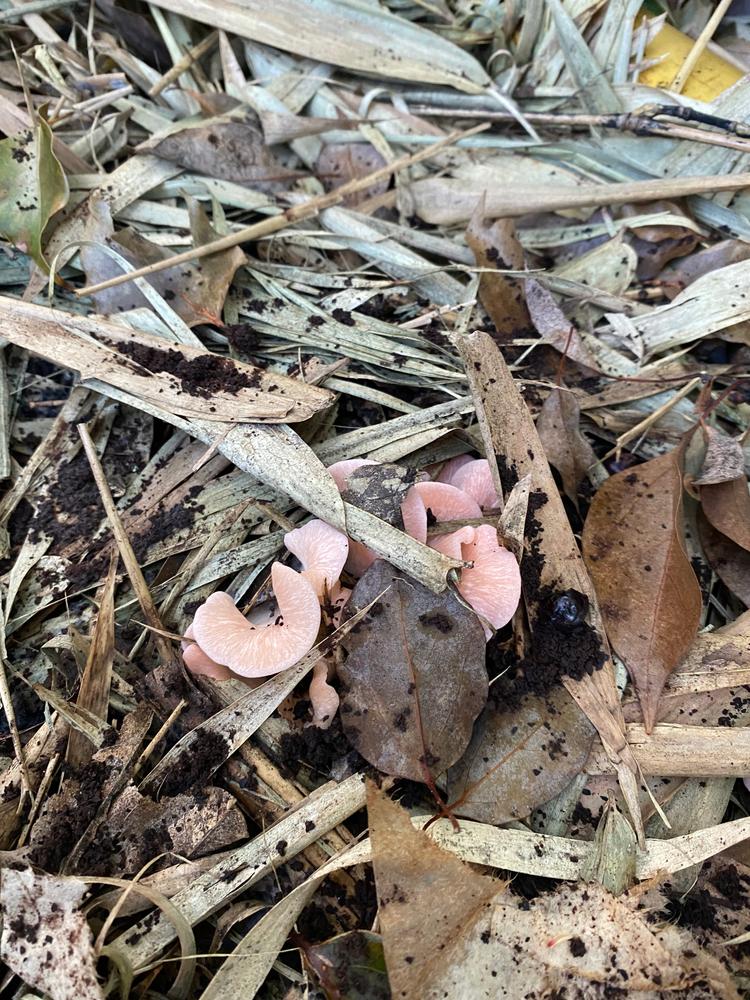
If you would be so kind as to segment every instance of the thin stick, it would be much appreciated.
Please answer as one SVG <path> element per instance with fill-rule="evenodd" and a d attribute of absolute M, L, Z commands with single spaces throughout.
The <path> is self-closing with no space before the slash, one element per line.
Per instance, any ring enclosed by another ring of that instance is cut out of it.
<path fill-rule="evenodd" d="M 615 447 L 604 456 L 603 461 L 614 455 L 619 460 L 621 450 L 627 443 L 637 437 L 660 419 L 695 388 L 702 380 L 702 376 L 697 376 L 685 385 L 666 402 L 629 430 L 618 437 Z"/>
<path fill-rule="evenodd" d="M 143 575 L 134 551 L 123 526 L 92 439 L 86 426 L 79 423 L 78 428 L 84 449 L 117 545 L 131 583 L 139 602 L 146 621 L 156 630 L 164 631 L 158 612 Z M 175 659 L 170 643 L 155 630 L 154 640 L 160 655 L 166 664 Z"/>
<path fill-rule="evenodd" d="M 87 296 L 112 287 L 194 260 L 220 252 L 279 231 L 297 222 L 311 218 L 325 209 L 337 204 L 351 195 L 369 187 L 375 182 L 432 156 L 449 145 L 487 129 L 490 125 L 486 122 L 467 130 L 454 132 L 427 148 L 401 157 L 363 177 L 354 179 L 325 194 L 291 207 L 278 215 L 270 217 L 219 239 L 130 272 L 121 274 L 107 280 L 76 291 L 76 297 Z"/>
<path fill-rule="evenodd" d="M 49 12 L 62 7 L 73 7 L 81 4 L 84 0 L 30 0 L 30 2 L 25 3 L 21 6 L 0 12 L 0 24 L 16 22 L 22 19 L 27 15 L 36 13 Z"/>
<path fill-rule="evenodd" d="M 0 700 L 10 732 L 15 755 L 18 761 L 21 779 L 21 786 L 22 794 L 19 809 L 23 806 L 27 795 L 33 804 L 34 799 L 30 777 L 20 736 L 15 716 L 15 711 L 6 673 L 7 653 L 5 639 L 5 611 L 0 604 Z"/>
<path fill-rule="evenodd" d="M 716 8 L 692 47 L 680 69 L 674 78 L 669 88 L 672 92 L 681 93 L 688 79 L 692 73 L 699 59 L 718 27 L 732 0 L 720 0 Z"/>
<path fill-rule="evenodd" d="M 172 83 L 195 62 L 201 58 L 215 46 L 219 36 L 218 31 L 213 31 L 200 42 L 188 50 L 183 57 L 176 62 L 160 79 L 155 82 L 148 92 L 148 96 L 153 97 L 157 96 L 168 86 Z"/>

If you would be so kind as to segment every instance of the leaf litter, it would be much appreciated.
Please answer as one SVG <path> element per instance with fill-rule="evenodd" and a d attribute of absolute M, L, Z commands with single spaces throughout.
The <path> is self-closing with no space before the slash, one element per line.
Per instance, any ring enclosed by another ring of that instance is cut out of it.
<path fill-rule="evenodd" d="M 0 11 L 0 190 L 0 475 L 0 591 L 0 948 L 12 996 L 373 996 L 737 997 L 749 989 L 750 611 L 748 324 L 748 59 L 742 19 L 726 4 L 417 3 L 161 1 L 21 5 Z"/>

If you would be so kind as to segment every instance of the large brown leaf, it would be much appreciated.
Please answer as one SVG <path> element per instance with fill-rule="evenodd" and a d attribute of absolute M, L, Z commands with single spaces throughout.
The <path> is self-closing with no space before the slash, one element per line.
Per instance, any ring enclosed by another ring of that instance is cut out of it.
<path fill-rule="evenodd" d="M 667 678 L 688 652 L 697 634 L 701 610 L 701 591 L 685 550 L 682 533 L 682 493 L 681 452 L 673 451 L 610 478 L 595 495 L 584 527 L 583 540 L 584 557 L 596 589 L 610 642 L 627 666 L 641 704 L 648 733 L 655 723 L 659 698 Z"/>
<path fill-rule="evenodd" d="M 487 706 L 477 721 L 471 743 L 461 759 L 450 771 L 449 799 L 456 814 L 489 823 L 498 824 L 525 817 L 552 798 L 582 770 L 590 750 L 595 730 L 566 691 L 561 685 L 545 697 L 527 696 L 516 706 Z"/>
<path fill-rule="evenodd" d="M 378 559 L 362 577 L 353 592 L 349 607 L 356 612 L 383 595 L 360 626 L 355 627 L 342 643 L 349 654 L 339 671 L 343 686 L 341 716 L 348 739 L 370 763 L 387 773 L 423 782 L 447 769 L 459 758 L 470 741 L 472 726 L 487 700 L 488 682 L 485 666 L 485 637 L 477 616 L 447 592 L 437 596 L 387 563 Z"/>
<path fill-rule="evenodd" d="M 531 321 L 525 301 L 523 279 L 506 276 L 499 272 L 503 270 L 523 270 L 525 266 L 523 249 L 517 238 L 513 221 L 505 218 L 490 223 L 484 219 L 484 197 L 474 213 L 466 232 L 466 240 L 474 255 L 478 267 L 486 269 L 498 269 L 498 273 L 482 273 L 480 277 L 479 294 L 482 304 L 490 316 L 501 340 L 512 340 L 520 335 L 527 334 L 531 327 Z"/>

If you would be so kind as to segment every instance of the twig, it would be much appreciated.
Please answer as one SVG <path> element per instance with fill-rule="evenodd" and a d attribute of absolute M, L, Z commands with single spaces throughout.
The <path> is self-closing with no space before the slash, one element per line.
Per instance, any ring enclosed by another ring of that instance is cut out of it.
<path fill-rule="evenodd" d="M 218 31 L 213 31 L 200 42 L 188 50 L 183 57 L 179 60 L 155 82 L 148 92 L 148 97 L 156 97 L 168 86 L 179 78 L 181 74 L 190 68 L 192 64 L 201 58 L 213 48 L 219 37 Z"/>
<path fill-rule="evenodd" d="M 678 72 L 675 76 L 669 89 L 677 93 L 681 93 L 702 54 L 718 27 L 732 0 L 720 0 L 713 13 L 695 42 Z"/>
<path fill-rule="evenodd" d="M 485 130 L 489 127 L 486 122 L 467 130 L 453 132 L 426 149 L 401 157 L 363 177 L 357 178 L 338 187 L 328 193 L 290 207 L 278 215 L 269 217 L 219 239 L 157 262 L 114 277 L 100 283 L 88 286 L 75 292 L 77 297 L 89 296 L 108 288 L 129 282 L 136 278 L 146 276 L 194 260 L 223 251 L 281 230 L 292 224 L 311 218 L 323 210 L 339 203 L 351 195 L 368 188 L 374 183 L 399 171 L 433 156 L 437 152 L 461 139 Z"/>
<path fill-rule="evenodd" d="M 64 7 L 72 7 L 82 4 L 82 0 L 30 0 L 30 2 L 25 3 L 21 6 L 0 12 L 0 24 L 11 23 L 22 20 L 26 15 L 31 14 L 45 12 L 50 12 L 56 9 Z"/>
<path fill-rule="evenodd" d="M 86 426 L 80 423 L 78 429 L 86 455 L 106 513 L 111 525 L 117 546 L 145 618 L 149 625 L 158 630 L 164 630 L 155 604 L 149 590 L 129 539 L 123 527 L 92 439 Z M 160 655 L 165 663 L 171 662 L 175 657 L 170 643 L 155 630 L 154 640 Z"/>

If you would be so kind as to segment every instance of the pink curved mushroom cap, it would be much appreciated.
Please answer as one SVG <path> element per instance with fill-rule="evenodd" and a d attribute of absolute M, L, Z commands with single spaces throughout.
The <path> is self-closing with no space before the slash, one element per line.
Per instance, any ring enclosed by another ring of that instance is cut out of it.
<path fill-rule="evenodd" d="M 443 479 L 442 472 L 440 479 L 444 482 L 448 482 L 469 495 L 478 503 L 481 508 L 489 508 L 501 506 L 502 502 L 495 489 L 492 478 L 488 461 L 484 459 L 468 461 L 451 473 L 450 479 Z"/>
<path fill-rule="evenodd" d="M 475 500 L 455 487 L 448 484 L 435 482 L 421 482 L 412 486 L 401 506 L 401 511 L 405 532 L 424 544 L 427 539 L 427 510 L 429 509 L 438 522 L 481 517 L 481 509 Z"/>
<path fill-rule="evenodd" d="M 345 566 L 346 571 L 356 577 L 361 576 L 377 558 L 377 554 L 361 543 L 349 538 L 349 551 Z M 359 459 L 344 460 L 327 467 L 327 471 L 333 478 L 340 493 L 345 490 L 350 476 L 353 472 L 362 467 L 377 464 L 374 460 L 358 458 Z"/>
<path fill-rule="evenodd" d="M 331 724 L 339 706 L 340 700 L 338 693 L 328 682 L 328 662 L 324 659 L 317 662 L 313 669 L 313 676 L 309 689 L 309 696 L 313 710 L 313 717 L 312 724 L 322 729 L 327 729 Z"/>
<path fill-rule="evenodd" d="M 490 525 L 481 525 L 476 528 L 473 541 L 461 545 L 463 559 L 474 562 L 473 569 L 462 569 L 458 590 L 464 598 L 479 615 L 497 629 L 508 623 L 517 609 L 521 595 L 521 580 L 519 566 L 513 554 L 498 543 L 496 529 Z M 489 639 L 492 633 L 485 627 Z"/>
<path fill-rule="evenodd" d="M 326 590 L 331 591 L 341 574 L 349 554 L 349 541 L 346 535 L 321 520 L 316 519 L 284 535 L 284 543 L 287 549 L 301 561 L 303 569 L 302 574 L 314 587 L 319 600 L 323 598 Z"/>
<path fill-rule="evenodd" d="M 448 483 L 453 485 L 453 475 L 462 467 L 474 461 L 470 455 L 463 454 L 448 460 L 440 468 L 439 474 L 433 477 L 436 481 Z"/>
<path fill-rule="evenodd" d="M 337 488 L 340 493 L 345 490 L 349 476 L 358 469 L 364 466 L 378 464 L 373 460 L 369 459 L 357 458 L 358 459 L 343 460 L 327 467 L 327 471 L 334 478 Z"/>
<path fill-rule="evenodd" d="M 217 680 L 228 680 L 231 676 L 230 671 L 224 666 L 215 662 L 199 647 L 195 641 L 192 624 L 185 633 L 185 638 L 193 642 L 182 642 L 182 655 L 185 665 L 190 672 L 197 675 L 209 676 Z"/>
<path fill-rule="evenodd" d="M 225 665 L 236 674 L 245 677 L 259 677 L 272 675 L 291 666 L 310 650 L 316 641 L 321 619 L 321 612 L 316 592 L 310 582 L 290 568 L 275 561 L 271 571 L 273 590 L 278 605 L 281 621 L 259 629 L 245 619 L 228 594 L 221 592 L 214 593 L 197 609 L 193 624 L 195 637 L 203 652 L 217 662 Z"/>
<path fill-rule="evenodd" d="M 434 536 L 430 539 L 429 546 L 433 548 L 452 559 L 461 560 L 464 558 L 462 548 L 463 545 L 467 545 L 474 541 L 476 532 L 476 528 L 468 525 L 448 534 Z"/>

